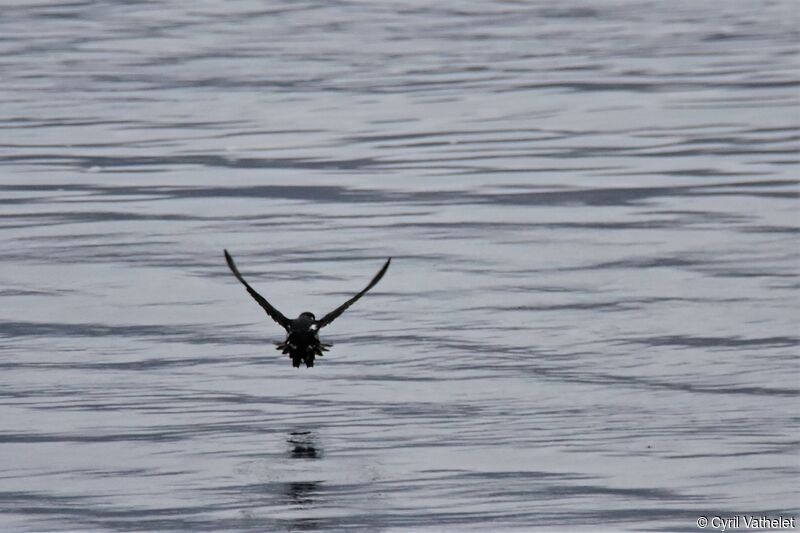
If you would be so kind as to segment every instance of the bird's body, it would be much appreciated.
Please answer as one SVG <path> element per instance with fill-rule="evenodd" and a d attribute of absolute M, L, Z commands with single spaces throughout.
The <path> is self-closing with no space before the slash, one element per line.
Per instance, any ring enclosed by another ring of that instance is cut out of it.
<path fill-rule="evenodd" d="M 308 367 L 314 367 L 315 356 L 321 356 L 333 345 L 320 342 L 318 331 L 323 327 L 329 324 L 379 282 L 390 265 L 391 257 L 371 281 L 368 286 L 349 300 L 334 310 L 318 320 L 312 312 L 303 312 L 295 319 L 288 319 L 245 281 L 239 272 L 230 254 L 225 249 L 225 256 L 228 266 L 236 277 L 245 287 L 250 295 L 256 300 L 272 319 L 286 330 L 287 336 L 284 341 L 276 344 L 276 348 L 291 358 L 294 367 L 299 367 L 302 361 Z"/>
<path fill-rule="evenodd" d="M 301 362 L 305 363 L 308 368 L 314 366 L 314 360 L 317 355 L 322 356 L 333 344 L 323 343 L 319 340 L 318 332 L 319 330 L 313 313 L 306 312 L 301 314 L 298 318 L 290 321 L 286 339 L 282 342 L 276 344 L 277 349 L 288 355 L 292 359 L 293 367 L 299 367 Z"/>

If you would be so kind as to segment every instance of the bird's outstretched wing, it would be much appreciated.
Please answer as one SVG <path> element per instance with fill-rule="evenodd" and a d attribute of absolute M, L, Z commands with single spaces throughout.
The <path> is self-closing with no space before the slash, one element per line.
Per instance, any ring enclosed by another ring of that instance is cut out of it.
<path fill-rule="evenodd" d="M 226 249 L 224 253 L 228 266 L 237 279 L 244 285 L 248 292 L 266 312 L 271 318 L 285 329 L 289 329 L 290 321 L 279 311 L 275 308 L 262 296 L 251 287 L 245 280 L 239 272 L 235 264 L 233 259 Z"/>
<path fill-rule="evenodd" d="M 321 328 L 329 324 L 338 317 L 368 291 L 380 281 L 386 272 L 391 262 L 391 258 L 389 258 L 380 270 L 365 288 L 349 300 L 317 321 L 318 328 Z"/>

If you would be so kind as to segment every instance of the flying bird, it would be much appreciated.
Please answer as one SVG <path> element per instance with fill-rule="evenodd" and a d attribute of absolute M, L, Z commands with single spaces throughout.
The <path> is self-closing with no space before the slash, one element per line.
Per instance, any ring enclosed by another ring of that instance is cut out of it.
<path fill-rule="evenodd" d="M 228 251 L 224 249 L 224 254 L 228 265 L 235 277 L 243 284 L 247 291 L 266 312 L 268 316 L 286 330 L 287 336 L 283 342 L 276 342 L 276 348 L 284 354 L 288 354 L 294 367 L 300 367 L 301 362 L 310 367 L 314 366 L 315 355 L 321 356 L 333 345 L 329 343 L 321 343 L 318 334 L 319 330 L 332 322 L 380 281 L 388 269 L 392 258 L 387 259 L 383 266 L 364 289 L 341 305 L 318 320 L 313 313 L 307 311 L 302 313 L 295 319 L 289 319 L 274 307 L 262 296 L 249 285 L 240 273 Z"/>

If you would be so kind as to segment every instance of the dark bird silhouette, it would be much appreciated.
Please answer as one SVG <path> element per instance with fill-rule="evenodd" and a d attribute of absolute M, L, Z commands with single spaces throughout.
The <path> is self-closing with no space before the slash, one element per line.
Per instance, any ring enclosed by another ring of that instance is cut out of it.
<path fill-rule="evenodd" d="M 364 289 L 335 309 L 318 320 L 312 312 L 303 312 L 295 319 L 289 319 L 274 307 L 262 296 L 248 284 L 238 270 L 230 254 L 224 249 L 224 254 L 229 267 L 235 276 L 245 287 L 247 291 L 266 312 L 271 318 L 286 330 L 287 336 L 283 342 L 276 343 L 276 348 L 291 358 L 294 367 L 299 367 L 302 361 L 308 367 L 313 367 L 316 355 L 321 356 L 333 345 L 329 343 L 321 343 L 318 334 L 319 330 L 332 322 L 380 281 L 388 269 L 392 258 L 387 259 L 383 266 Z"/>

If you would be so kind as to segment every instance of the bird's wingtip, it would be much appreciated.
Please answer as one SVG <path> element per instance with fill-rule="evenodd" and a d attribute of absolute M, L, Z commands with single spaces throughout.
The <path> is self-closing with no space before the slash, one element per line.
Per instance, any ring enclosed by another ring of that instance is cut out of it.
<path fill-rule="evenodd" d="M 236 270 L 235 264 L 232 257 L 229 253 L 227 249 L 223 249 L 226 262 L 231 270 L 237 271 Z"/>

